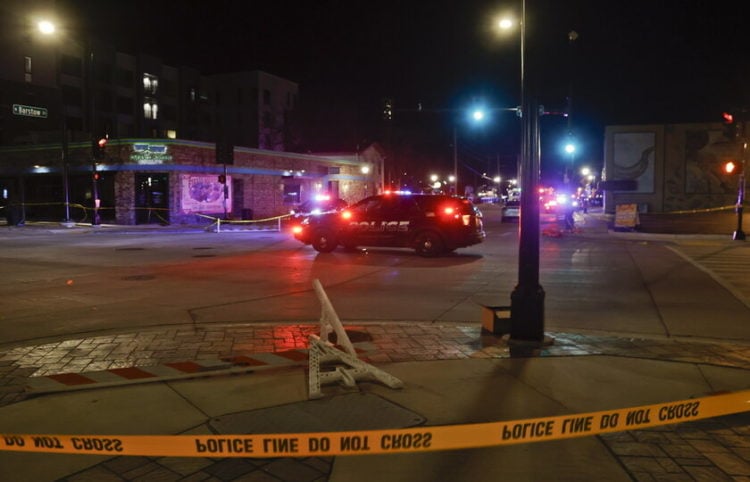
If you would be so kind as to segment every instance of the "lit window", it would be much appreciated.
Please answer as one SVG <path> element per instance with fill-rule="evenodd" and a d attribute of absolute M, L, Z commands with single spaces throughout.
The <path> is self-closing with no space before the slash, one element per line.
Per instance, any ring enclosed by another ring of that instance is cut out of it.
<path fill-rule="evenodd" d="M 144 108 L 144 117 L 147 119 L 154 119 L 152 120 L 158 119 L 158 107 L 157 103 L 152 101 L 153 102 L 145 102 L 143 106 Z"/>
<path fill-rule="evenodd" d="M 167 138 L 171 139 L 175 139 L 177 138 L 176 133 L 176 131 L 172 129 L 168 129 L 170 130 L 167 130 Z"/>
<path fill-rule="evenodd" d="M 158 78 L 150 74 L 144 74 L 143 81 L 144 91 L 146 95 L 155 95 L 158 89 Z"/>

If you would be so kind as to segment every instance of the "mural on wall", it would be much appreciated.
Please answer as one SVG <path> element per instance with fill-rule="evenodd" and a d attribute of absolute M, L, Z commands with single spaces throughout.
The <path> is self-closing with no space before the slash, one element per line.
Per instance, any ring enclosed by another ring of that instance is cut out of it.
<path fill-rule="evenodd" d="M 685 194 L 729 194 L 733 190 L 729 179 L 722 172 L 723 163 L 735 153 L 735 147 L 719 130 L 687 130 L 685 134 Z"/>
<path fill-rule="evenodd" d="M 637 189 L 633 192 L 648 193 L 654 193 L 654 176 L 656 137 L 654 132 L 630 132 L 626 133 L 614 133 L 614 140 L 612 180 L 637 180 Z"/>
<path fill-rule="evenodd" d="M 225 208 L 224 187 L 227 187 L 226 211 L 231 213 L 232 209 L 231 175 L 226 177 L 226 185 L 219 182 L 217 175 L 204 175 L 184 174 L 181 178 L 182 195 L 181 198 L 181 209 L 183 214 L 200 213 L 219 213 L 223 212 Z"/>

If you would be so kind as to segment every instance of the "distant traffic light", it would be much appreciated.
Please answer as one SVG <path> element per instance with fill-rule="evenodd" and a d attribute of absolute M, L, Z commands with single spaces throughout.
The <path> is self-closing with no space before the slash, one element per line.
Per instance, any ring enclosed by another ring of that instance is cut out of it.
<path fill-rule="evenodd" d="M 736 168 L 736 164 L 732 161 L 727 161 L 724 165 L 724 172 L 728 174 L 732 174 L 735 170 Z"/>
<path fill-rule="evenodd" d="M 221 173 L 218 177 L 218 182 L 222 184 L 225 184 L 226 182 L 226 175 L 222 174 Z"/>

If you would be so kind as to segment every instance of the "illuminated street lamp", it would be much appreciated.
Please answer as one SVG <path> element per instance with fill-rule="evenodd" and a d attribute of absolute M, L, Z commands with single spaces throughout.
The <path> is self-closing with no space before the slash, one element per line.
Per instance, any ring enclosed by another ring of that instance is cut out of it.
<path fill-rule="evenodd" d="M 65 104 L 62 91 L 61 78 L 61 70 L 59 53 L 56 49 L 56 77 L 57 87 L 59 92 L 61 127 L 62 134 L 61 141 L 61 151 L 62 171 L 64 202 L 65 216 L 62 224 L 66 226 L 72 226 L 72 222 L 70 216 L 70 198 L 69 175 L 68 143 L 67 136 L 67 125 Z M 40 33 L 47 36 L 56 34 L 56 27 L 54 23 L 48 20 L 42 20 L 37 23 L 37 27 Z"/>
<path fill-rule="evenodd" d="M 86 116 L 88 116 L 88 130 L 92 146 L 91 150 L 92 200 L 94 213 L 92 217 L 92 226 L 100 225 L 98 187 L 97 182 L 99 177 L 96 164 L 98 154 L 103 151 L 104 146 L 95 139 L 95 133 L 94 82 L 93 70 L 94 66 L 94 53 L 89 42 L 84 42 L 88 66 L 83 70 L 84 83 L 86 90 Z M 63 168 L 63 180 L 65 195 L 66 218 L 64 224 L 68 225 L 71 223 L 69 213 L 69 165 L 67 139 L 67 124 L 65 112 L 65 103 L 62 93 L 61 70 L 61 63 L 58 50 L 58 57 L 56 69 L 57 73 L 57 82 L 60 95 L 63 136 L 62 146 Z M 49 20 L 42 20 L 37 23 L 39 31 L 46 35 L 54 35 L 57 31 L 55 24 Z"/>
<path fill-rule="evenodd" d="M 539 221 L 540 217 L 538 200 L 535 194 L 539 182 L 540 158 L 539 109 L 536 101 L 527 95 L 525 86 L 526 4 L 523 0 L 520 27 L 520 91 L 522 126 L 522 147 L 520 171 L 521 183 L 519 233 L 519 254 L 518 283 L 511 294 L 511 316 L 510 341 L 538 345 L 545 344 L 544 325 L 544 309 L 545 293 L 539 281 L 540 235 Z M 513 26 L 513 22 L 503 19 L 499 24 L 500 28 L 507 29 Z"/>

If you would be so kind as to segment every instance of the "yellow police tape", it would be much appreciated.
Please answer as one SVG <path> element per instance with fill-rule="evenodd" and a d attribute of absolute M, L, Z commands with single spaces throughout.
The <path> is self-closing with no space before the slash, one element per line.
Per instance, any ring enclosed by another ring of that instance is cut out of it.
<path fill-rule="evenodd" d="M 46 435 L 12 434 L 0 435 L 0 450 L 30 452 L 142 456 L 218 457 L 294 457 L 421 452 L 485 447 L 573 438 L 691 421 L 742 412 L 750 410 L 750 390 L 679 401 L 614 410 L 501 422 L 381 430 L 279 434 L 221 435 Z"/>

